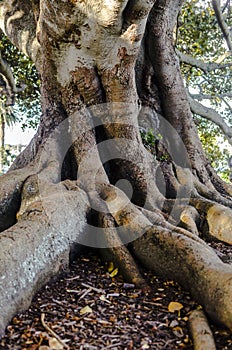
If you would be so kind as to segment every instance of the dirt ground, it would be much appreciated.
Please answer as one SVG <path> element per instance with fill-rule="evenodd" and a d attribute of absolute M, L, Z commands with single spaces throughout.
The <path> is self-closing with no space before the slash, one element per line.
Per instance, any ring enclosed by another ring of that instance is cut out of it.
<path fill-rule="evenodd" d="M 62 272 L 60 276 L 45 286 L 34 298 L 29 309 L 23 313 L 15 316 L 7 328 L 6 336 L 0 340 L 0 349 L 22 350 L 27 349 L 35 350 L 86 349 L 110 349 L 114 350 L 147 349 L 165 350 L 184 349 L 189 350 L 193 348 L 188 326 L 188 318 L 191 310 L 202 307 L 192 300 L 189 294 L 172 281 L 164 281 L 154 276 L 148 272 L 144 272 L 151 288 L 151 293 L 144 293 L 137 289 L 133 285 L 125 283 L 117 272 L 117 267 L 110 263 L 103 263 L 94 252 L 90 252 L 73 261 L 68 271 Z M 232 336 L 227 330 L 211 325 L 218 350 L 232 350 Z M 232 262 L 232 248 L 221 243 L 211 243 L 214 249 L 217 249 L 219 256 L 228 263 Z"/>

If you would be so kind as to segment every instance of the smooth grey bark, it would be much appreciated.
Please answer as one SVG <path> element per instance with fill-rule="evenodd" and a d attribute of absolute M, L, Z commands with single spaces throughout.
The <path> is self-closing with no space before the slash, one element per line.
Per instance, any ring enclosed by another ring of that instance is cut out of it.
<path fill-rule="evenodd" d="M 0 214 L 3 223 L 7 212 L 12 217 L 2 234 L 2 273 L 8 284 L 2 298 L 4 313 L 2 329 L 13 313 L 26 306 L 34 292 L 62 263 L 67 264 L 70 246 L 85 237 L 86 217 L 90 206 L 93 210 L 100 196 L 108 210 L 107 215 L 102 214 L 100 205 L 96 222 L 106 233 L 109 242 L 113 241 L 107 235 L 107 228 L 116 236 L 115 241 L 123 243 L 128 236 L 134 242 L 130 245 L 141 263 L 164 276 L 173 276 L 182 284 L 187 280 L 192 294 L 201 301 L 211 317 L 232 329 L 231 300 L 231 268 L 219 260 L 216 255 L 195 233 L 200 226 L 199 221 L 214 223 L 211 209 L 216 201 L 228 207 L 232 205 L 225 188 L 218 180 L 218 186 L 205 158 L 194 124 L 179 67 L 179 62 L 173 46 L 173 27 L 183 2 L 171 0 L 143 1 L 125 1 L 113 0 L 110 7 L 105 0 L 57 2 L 50 0 L 32 1 L 28 3 L 18 0 L 16 8 L 13 0 L 0 2 L 3 19 L 1 26 L 14 43 L 29 54 L 34 60 L 41 77 L 42 107 L 43 112 L 40 125 L 36 136 L 27 150 L 15 164 L 16 171 L 12 171 L 4 177 L 0 195 L 0 203 L 5 211 Z M 175 130 L 175 138 L 170 140 L 179 157 L 175 163 L 161 143 L 156 143 L 157 159 L 145 152 L 139 132 L 137 118 L 139 109 L 138 98 L 157 115 L 161 115 Z M 59 155 L 59 146 L 54 148 L 47 141 L 56 130 L 60 130 L 55 137 L 71 145 L 67 159 Z M 134 261 L 125 246 L 120 250 L 114 249 L 112 253 L 120 259 L 126 256 L 125 270 L 133 270 L 140 281 Z M 129 198 L 114 185 L 120 176 L 136 186 L 135 195 Z M 100 131 L 94 128 L 95 106 L 110 102 L 113 107 L 98 117 L 102 122 Z M 231 236 L 231 210 L 222 211 L 220 207 L 215 207 L 220 229 L 226 220 L 227 227 Z M 104 166 L 104 151 L 113 152 L 116 148 L 119 154 L 113 165 Z M 191 166 L 186 166 L 180 146 L 181 142 L 185 145 Z M 109 148 L 102 151 L 97 142 L 108 141 Z M 58 128 L 68 119 L 71 123 L 66 131 Z M 189 231 L 176 227 L 182 219 Z M 14 251 L 19 250 L 20 267 L 14 257 Z M 17 196 L 17 206 L 11 209 L 15 191 Z M 42 187 L 37 188 L 36 176 L 42 178 Z M 55 191 L 61 186 L 65 186 L 62 196 Z M 41 148 L 46 156 L 42 163 L 39 154 Z M 172 208 L 176 199 L 178 203 L 174 216 Z M 3 191 L 9 177 L 9 191 Z M 118 233 L 117 229 L 122 223 L 124 231 Z M 31 40 L 23 41 L 27 32 Z M 87 112 L 82 112 L 82 107 L 90 107 Z M 73 123 L 71 117 L 76 113 L 77 117 Z M 64 164 L 69 169 L 62 174 Z M 118 138 L 126 140 L 117 145 Z M 25 238 L 27 238 L 27 252 L 24 246 Z M 162 174 L 163 186 L 158 183 Z M 126 162 L 128 153 L 132 162 Z M 174 265 L 177 260 L 182 269 Z M 128 205 L 121 203 L 122 196 Z M 136 76 L 136 67 L 141 69 Z M 200 290 L 203 283 L 205 290 Z M 25 41 L 28 45 L 25 51 Z"/>
<path fill-rule="evenodd" d="M 49 279 L 57 274 L 62 270 L 67 269 L 70 261 L 70 254 L 73 249 L 77 254 L 78 245 L 81 241 L 81 237 L 86 229 L 87 224 L 86 217 L 86 213 L 88 209 L 88 199 L 86 195 L 82 190 L 75 192 L 66 191 L 62 196 L 53 193 L 41 202 L 36 202 L 24 212 L 17 224 L 5 231 L 0 236 L 0 247 L 1 245 L 0 257 L 0 336 L 4 334 L 6 325 L 14 314 L 24 310 L 29 306 L 32 298 L 38 289 L 46 283 Z M 53 216 L 49 217 L 44 210 L 44 206 Z M 64 200 L 69 204 L 63 207 Z M 72 213 L 76 213 L 75 217 Z"/>

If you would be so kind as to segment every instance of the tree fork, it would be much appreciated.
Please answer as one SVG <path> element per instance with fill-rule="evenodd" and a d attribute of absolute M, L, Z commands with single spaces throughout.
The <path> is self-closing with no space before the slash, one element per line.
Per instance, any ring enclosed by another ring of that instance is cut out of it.
<path fill-rule="evenodd" d="M 0 300 L 2 313 L 0 322 L 1 332 L 13 314 L 27 307 L 34 292 L 63 265 L 68 265 L 70 249 L 78 243 L 85 242 L 89 225 L 87 220 L 91 209 L 98 209 L 96 223 L 102 231 L 114 258 L 130 280 L 139 285 L 144 285 L 144 280 L 131 255 L 135 256 L 142 264 L 163 277 L 173 278 L 190 291 L 214 321 L 223 323 L 232 331 L 232 268 L 220 260 L 215 253 L 197 234 L 201 227 L 201 220 L 207 220 L 211 233 L 215 226 L 215 213 L 218 218 L 217 231 L 223 232 L 223 223 L 231 236 L 231 200 L 225 187 L 210 170 L 195 129 L 173 45 L 172 31 L 182 1 L 165 0 L 149 1 L 112 1 L 112 8 L 106 9 L 106 1 L 76 1 L 56 2 L 48 0 L 40 0 L 40 10 L 35 0 L 32 13 L 25 1 L 19 0 L 17 10 L 13 11 L 13 1 L 1 1 L 0 7 L 5 17 L 4 30 L 19 47 L 26 46 L 21 40 L 30 23 L 34 26 L 29 31 L 28 53 L 36 62 L 42 83 L 42 105 L 43 113 L 37 134 L 28 148 L 18 159 L 13 167 L 21 169 L 10 172 L 2 178 L 0 201 L 3 209 L 2 218 L 9 214 L 10 220 L 3 229 L 7 228 L 0 237 L 2 246 L 0 270 L 7 284 L 1 287 Z M 156 160 L 144 149 L 139 132 L 137 118 L 139 114 L 138 92 L 146 107 L 152 107 L 150 112 L 152 119 L 159 113 L 177 130 L 172 147 L 179 145 L 182 137 L 187 150 L 186 155 L 190 158 L 191 170 L 182 160 L 183 154 L 178 150 L 178 162 L 169 158 L 162 161 L 162 151 Z M 71 158 L 77 168 L 62 173 L 66 151 L 72 146 Z M 130 196 L 127 186 L 117 189 L 120 175 L 130 181 L 139 196 Z M 109 103 L 112 107 L 98 114 L 94 105 Z M 108 168 L 106 154 L 112 152 L 113 166 Z M 165 172 L 164 181 L 160 181 L 160 167 Z M 99 197 L 104 203 L 104 209 L 96 202 Z M 101 149 L 101 145 L 105 140 L 108 147 Z M 24 24 L 24 13 L 30 11 Z M 18 222 L 13 226 L 15 219 L 18 210 Z M 136 76 L 135 71 L 139 66 L 141 70 Z M 101 124 L 101 134 L 96 128 Z M 17 35 L 17 23 L 21 25 Z M 38 47 L 33 54 L 32 47 Z M 16 261 L 15 250 L 19 252 Z"/>

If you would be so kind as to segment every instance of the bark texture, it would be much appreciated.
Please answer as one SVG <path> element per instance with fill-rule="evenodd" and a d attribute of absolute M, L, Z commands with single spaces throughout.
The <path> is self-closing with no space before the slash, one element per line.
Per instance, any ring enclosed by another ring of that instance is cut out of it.
<path fill-rule="evenodd" d="M 113 0 L 109 3 L 102 0 L 70 1 L 34 0 L 29 3 L 18 0 L 0 2 L 1 27 L 14 43 L 33 59 L 41 77 L 42 115 L 37 133 L 25 151 L 18 157 L 9 173 L 2 177 L 0 186 L 1 268 L 2 274 L 0 299 L 1 309 L 1 333 L 12 315 L 25 308 L 36 290 L 63 265 L 67 265 L 71 247 L 80 244 L 104 249 L 104 253 L 118 265 L 126 278 L 141 287 L 149 289 L 133 258 L 161 276 L 174 279 L 190 291 L 213 320 L 222 323 L 232 330 L 232 267 L 222 262 L 202 238 L 209 235 L 231 244 L 232 230 L 232 215 L 231 187 L 219 179 L 205 158 L 194 124 L 180 71 L 179 62 L 173 46 L 173 30 L 183 1 L 166 0 L 126 1 Z M 156 138 L 151 154 L 142 144 L 138 119 L 162 135 L 162 139 Z"/>
<path fill-rule="evenodd" d="M 18 222 L 12 227 L 4 231 L 1 235 L 0 271 L 1 279 L 0 289 L 1 293 L 0 304 L 1 311 L 0 324 L 0 333 L 4 333 L 5 327 L 13 315 L 28 307 L 35 292 L 53 276 L 58 273 L 60 269 L 67 269 L 69 264 L 70 252 L 74 250 L 76 254 L 80 249 L 76 243 L 80 241 L 80 236 L 86 229 L 87 223 L 85 217 L 88 204 L 88 200 L 85 194 L 81 191 L 72 193 L 66 190 L 63 196 L 57 195 L 57 189 L 53 188 L 50 192 L 48 199 L 44 200 L 36 200 L 30 205 L 28 205 L 26 210 L 18 215 Z M 44 212 L 44 206 L 48 211 L 50 207 L 53 214 L 54 223 Z M 32 186 L 32 183 L 27 182 L 25 186 Z M 63 204 L 64 200 L 67 204 L 64 208 Z M 70 213 L 77 213 L 76 217 Z"/>
<path fill-rule="evenodd" d="M 189 320 L 190 330 L 194 344 L 194 349 L 197 350 L 205 350 L 203 349 L 212 350 L 216 350 L 216 346 L 213 337 L 211 330 L 209 326 L 206 318 L 203 311 L 201 310 L 194 310 L 190 315 Z"/>

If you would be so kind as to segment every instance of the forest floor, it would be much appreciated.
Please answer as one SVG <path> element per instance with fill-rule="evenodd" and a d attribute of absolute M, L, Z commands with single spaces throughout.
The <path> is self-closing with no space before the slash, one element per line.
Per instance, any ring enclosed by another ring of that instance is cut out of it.
<path fill-rule="evenodd" d="M 154 276 L 149 272 L 144 272 L 151 288 L 151 292 L 143 293 L 132 285 L 125 283 L 117 273 L 116 267 L 111 264 L 104 264 L 94 253 L 90 252 L 79 257 L 71 264 L 69 271 L 64 272 L 57 278 L 49 283 L 36 294 L 29 309 L 23 313 L 16 315 L 8 326 L 6 336 L 0 340 L 0 349 L 22 350 L 26 349 L 35 350 L 88 349 L 92 350 L 105 349 L 117 350 L 146 349 L 166 350 L 183 349 L 189 350 L 193 348 L 188 326 L 188 319 L 190 312 L 200 306 L 192 300 L 189 294 L 172 281 L 164 281 Z M 211 324 L 211 328 L 213 332 L 218 350 L 232 350 L 232 335 L 225 329 L 217 327 Z M 221 243 L 211 243 L 223 259 L 232 262 L 232 248 Z"/>

